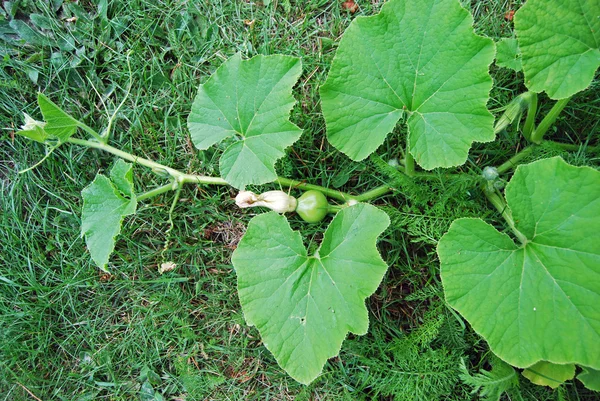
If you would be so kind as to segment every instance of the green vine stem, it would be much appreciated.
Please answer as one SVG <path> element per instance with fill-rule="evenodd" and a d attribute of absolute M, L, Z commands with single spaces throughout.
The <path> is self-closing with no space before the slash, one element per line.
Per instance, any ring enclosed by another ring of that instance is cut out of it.
<path fill-rule="evenodd" d="M 388 186 L 379 186 L 362 194 L 355 197 L 353 199 L 359 202 L 366 202 L 377 198 L 391 192 L 392 190 L 393 189 Z"/>
<path fill-rule="evenodd" d="M 535 119 L 537 112 L 538 98 L 537 93 L 533 92 L 527 92 L 529 95 L 529 102 L 528 106 L 526 119 L 523 128 L 522 132 L 525 139 L 529 141 L 531 140 L 531 136 L 535 129 Z"/>
<path fill-rule="evenodd" d="M 207 176 L 186 174 L 174 169 L 153 161 L 141 157 L 135 156 L 119 149 L 103 143 L 79 139 L 70 137 L 67 142 L 79 145 L 102 150 L 134 163 L 139 164 L 157 171 L 163 171 L 181 183 L 213 184 L 214 185 L 229 185 L 226 181 L 219 177 L 211 177 Z"/>
<path fill-rule="evenodd" d="M 177 186 L 176 181 L 173 181 L 168 184 L 158 187 L 143 193 L 139 195 L 138 194 L 136 198 L 138 201 L 142 201 L 162 194 L 173 190 L 177 188 Z"/>
<path fill-rule="evenodd" d="M 334 190 L 321 186 L 313 184 L 309 184 L 302 181 L 295 180 L 281 177 L 278 177 L 275 182 L 285 187 L 295 188 L 303 190 L 316 190 L 321 192 L 328 197 L 334 199 L 339 200 L 345 202 L 349 200 L 356 199 L 357 197 L 346 193 L 341 191 Z"/>
<path fill-rule="evenodd" d="M 328 214 L 335 214 L 342 210 L 345 207 L 342 205 L 333 205 L 329 204 L 328 207 L 328 211 L 327 209 Z"/>
<path fill-rule="evenodd" d="M 107 138 L 104 138 L 93 129 L 81 121 L 75 120 L 76 125 L 91 135 L 96 139 L 104 144 L 107 140 Z"/>
<path fill-rule="evenodd" d="M 407 176 L 411 177 L 415 175 L 415 163 L 414 158 L 410 152 L 409 147 L 408 141 L 407 139 L 407 143 L 405 155 L 405 168 L 404 172 Z"/>
<path fill-rule="evenodd" d="M 502 174 L 518 166 L 520 161 L 532 153 L 536 145 L 529 145 L 520 151 L 508 160 L 502 164 L 497 168 L 498 174 Z"/>
<path fill-rule="evenodd" d="M 528 240 L 526 236 L 519 231 L 516 227 L 512 214 L 505 201 L 503 197 L 496 188 L 494 189 L 486 185 L 483 189 L 484 193 L 488 199 L 501 214 L 511 230 L 514 234 L 519 240 L 522 244 L 526 244 Z"/>
<path fill-rule="evenodd" d="M 570 100 L 570 98 L 566 98 L 557 101 L 554 105 L 550 111 L 543 119 L 538 126 L 531 135 L 531 142 L 539 144 L 548 130 L 555 122 L 557 118 L 562 111 Z"/>
<path fill-rule="evenodd" d="M 225 180 L 219 177 L 213 177 L 201 175 L 186 174 L 169 167 L 145 158 L 136 156 L 109 145 L 99 142 L 79 139 L 70 137 L 67 142 L 78 145 L 102 150 L 115 155 L 129 161 L 150 168 L 156 172 L 163 172 L 169 175 L 179 184 L 229 185 Z M 286 187 L 295 188 L 303 190 L 318 190 L 328 197 L 345 202 L 350 200 L 367 201 L 375 198 L 391 191 L 391 189 L 386 186 L 376 188 L 358 196 L 354 196 L 347 193 L 300 181 L 281 177 L 278 177 L 275 182 Z M 147 199 L 178 188 L 178 184 L 170 183 L 141 194 L 136 198 L 139 200 Z"/>

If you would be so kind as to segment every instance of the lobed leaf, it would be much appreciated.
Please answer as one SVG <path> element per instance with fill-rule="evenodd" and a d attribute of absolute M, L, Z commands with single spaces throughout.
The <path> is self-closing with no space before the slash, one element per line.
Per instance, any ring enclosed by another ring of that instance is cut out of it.
<path fill-rule="evenodd" d="M 377 16 L 356 18 L 344 33 L 325 84 L 320 91 L 328 138 L 331 144 L 354 160 L 362 160 L 379 147 L 401 118 L 405 117 L 409 132 L 408 142 L 410 151 L 419 165 L 428 170 L 438 167 L 450 167 L 465 163 L 472 141 L 486 142 L 494 139 L 493 118 L 485 106 L 493 83 L 487 70 L 494 58 L 494 45 L 491 40 L 473 34 L 471 15 L 455 0 L 425 0 L 421 1 L 391 0 L 385 4 Z"/>
<path fill-rule="evenodd" d="M 299 139 L 302 130 L 289 121 L 289 113 L 295 101 L 292 95 L 292 89 L 302 71 L 301 62 L 298 58 L 280 55 L 266 56 L 260 55 L 244 61 L 236 54 L 228 60 L 210 77 L 206 83 L 200 86 L 188 119 L 188 125 L 193 143 L 198 149 L 203 150 L 229 137 L 234 137 L 235 142 L 226 149 L 220 160 L 221 175 L 228 183 L 237 188 L 242 188 L 250 184 L 262 184 L 274 181 L 277 177 L 274 166 L 276 161 L 283 156 L 285 149 Z"/>
<path fill-rule="evenodd" d="M 467 319 L 475 330 L 486 339 L 494 353 L 512 365 L 525 368 L 542 361 L 558 364 L 580 364 L 596 369 L 600 367 L 600 291 L 600 172 L 587 167 L 572 167 L 559 158 L 554 157 L 518 167 L 505 192 L 517 229 L 528 238 L 526 243 L 517 246 L 510 237 L 479 219 L 457 219 L 438 243 L 438 253 L 441 265 L 441 275 L 447 302 Z"/>
<path fill-rule="evenodd" d="M 105 269 L 110 255 L 114 249 L 116 235 L 120 233 L 123 217 L 135 213 L 137 205 L 136 197 L 134 193 L 132 171 L 132 165 L 119 159 L 110 171 L 110 179 L 101 174 L 97 174 L 93 182 L 82 190 L 83 202 L 81 234 L 85 238 L 86 244 L 93 260 L 101 269 Z"/>
<path fill-rule="evenodd" d="M 525 83 L 529 90 L 536 92 L 545 91 L 551 99 L 567 98 L 589 86 L 596 70 L 600 65 L 600 2 L 596 0 L 528 0 L 514 16 L 515 28 L 521 52 Z"/>
<path fill-rule="evenodd" d="M 43 116 L 46 123 L 44 127 L 45 132 L 49 135 L 59 139 L 60 142 L 64 142 L 74 134 L 78 126 L 78 121 L 66 113 L 62 109 L 41 93 L 38 93 L 38 103 Z"/>
<path fill-rule="evenodd" d="M 237 274 L 239 297 L 247 323 L 257 327 L 265 346 L 270 350 L 281 367 L 299 382 L 307 384 L 314 380 L 321 371 L 328 358 L 336 356 L 347 333 L 365 334 L 368 327 L 368 315 L 364 300 L 376 290 L 387 268 L 376 249 L 376 238 L 389 226 L 389 219 L 386 214 L 375 207 L 367 204 L 359 204 L 339 211 L 328 227 L 318 251 L 309 256 L 299 233 L 291 230 L 286 218 L 274 212 L 258 215 L 251 220 L 246 233 L 232 256 L 232 261 Z"/>
<path fill-rule="evenodd" d="M 496 64 L 500 67 L 508 68 L 518 72 L 522 70 L 521 55 L 517 39 L 513 38 L 504 38 L 496 43 Z"/>

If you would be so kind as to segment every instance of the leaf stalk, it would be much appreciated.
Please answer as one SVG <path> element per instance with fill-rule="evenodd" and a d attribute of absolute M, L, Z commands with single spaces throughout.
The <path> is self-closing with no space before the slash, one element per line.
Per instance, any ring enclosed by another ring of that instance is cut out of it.
<path fill-rule="evenodd" d="M 518 239 L 522 244 L 526 244 L 528 241 L 527 237 L 516 228 L 512 213 L 505 200 L 498 190 L 490 186 L 486 185 L 483 189 L 484 193 L 488 199 L 501 214 L 504 219 L 513 233 Z"/>
<path fill-rule="evenodd" d="M 502 164 L 497 168 L 498 174 L 502 174 L 518 166 L 520 161 L 529 155 L 534 149 L 536 145 L 529 145 L 520 151 L 508 160 Z"/>
<path fill-rule="evenodd" d="M 139 195 L 135 198 L 139 201 L 143 201 L 143 200 L 151 198 L 173 190 L 177 188 L 176 184 L 175 186 L 175 181 L 173 181 L 168 184 L 158 187 L 143 193 Z"/>
<path fill-rule="evenodd" d="M 405 168 L 404 172 L 407 176 L 412 177 L 415 175 L 415 163 L 413 155 L 410 152 L 408 141 L 407 142 L 406 146 L 405 159 Z"/>
<path fill-rule="evenodd" d="M 535 129 L 535 119 L 537 112 L 538 98 L 537 93 L 533 92 L 527 92 L 529 95 L 529 102 L 526 119 L 524 124 L 523 131 L 522 130 L 523 135 L 527 141 L 531 141 L 531 136 Z"/>
<path fill-rule="evenodd" d="M 531 142 L 538 144 L 542 142 L 544 136 L 548 130 L 556 121 L 558 117 L 562 111 L 569 102 L 570 98 L 565 98 L 557 101 L 547 115 L 543 119 L 538 126 L 531 135 Z"/>

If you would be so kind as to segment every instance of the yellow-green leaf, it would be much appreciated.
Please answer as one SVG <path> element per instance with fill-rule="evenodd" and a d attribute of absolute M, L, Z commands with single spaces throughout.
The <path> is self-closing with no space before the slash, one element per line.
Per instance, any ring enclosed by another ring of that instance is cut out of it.
<path fill-rule="evenodd" d="M 554 389 L 566 381 L 574 378 L 575 374 L 575 366 L 572 364 L 567 364 L 563 365 L 555 364 L 544 361 L 541 361 L 526 369 L 522 373 L 524 377 L 525 377 L 535 384 L 539 385 L 548 386 Z"/>

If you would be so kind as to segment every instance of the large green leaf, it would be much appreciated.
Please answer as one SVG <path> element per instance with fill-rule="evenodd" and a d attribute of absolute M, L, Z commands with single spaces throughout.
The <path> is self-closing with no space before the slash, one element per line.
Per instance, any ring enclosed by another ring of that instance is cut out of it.
<path fill-rule="evenodd" d="M 518 167 L 506 190 L 506 198 L 518 230 L 528 239 L 524 244 L 516 245 L 510 237 L 479 219 L 459 219 L 454 222 L 438 244 L 441 272 L 447 302 L 467 319 L 475 330 L 487 340 L 493 352 L 507 362 L 515 366 L 525 368 L 542 360 L 557 364 L 575 363 L 598 369 L 600 365 L 600 254 L 600 173 L 588 167 L 573 167 L 557 157 Z"/>
<path fill-rule="evenodd" d="M 309 257 L 299 233 L 292 231 L 285 217 L 273 212 L 254 217 L 249 224 L 247 231 L 231 258 L 238 278 L 238 292 L 247 323 L 258 328 L 265 346 L 272 352 L 280 366 L 299 382 L 308 384 L 318 376 L 328 358 L 336 356 L 347 333 L 365 334 L 368 327 L 368 316 L 365 301 L 377 288 L 387 268 L 376 248 L 376 239 L 390 223 L 386 214 L 375 207 L 367 204 L 358 204 L 339 212 L 329 225 L 318 251 Z"/>
<path fill-rule="evenodd" d="M 221 174 L 226 181 L 236 188 L 242 188 L 249 184 L 262 184 L 276 180 L 275 162 L 284 155 L 284 150 L 299 138 L 302 131 L 295 125 L 289 121 L 289 113 L 295 101 L 291 91 L 302 71 L 301 62 L 298 58 L 280 55 L 268 56 L 259 55 L 244 61 L 238 53 L 224 63 L 209 79 L 206 83 L 200 86 L 188 119 L 188 125 L 193 143 L 198 149 L 203 150 L 224 139 L 232 136 L 237 140 L 227 148 L 220 159 Z"/>
<path fill-rule="evenodd" d="M 329 141 L 337 148 L 354 160 L 362 160 L 375 150 L 405 114 L 408 127 L 410 152 L 421 166 L 426 169 L 463 165 L 473 141 L 485 142 L 493 140 L 493 118 L 485 106 L 493 83 L 487 70 L 494 58 L 494 45 L 492 40 L 475 35 L 472 28 L 472 16 L 455 0 L 390 0 L 377 16 L 356 18 L 345 32 L 338 49 L 326 82 L 321 89 L 322 109 L 326 122 Z"/>
<path fill-rule="evenodd" d="M 119 159 L 110 172 L 110 179 L 99 173 L 92 183 L 82 191 L 84 202 L 82 216 L 81 236 L 85 236 L 86 243 L 93 260 L 100 268 L 105 269 L 110 255 L 114 248 L 116 235 L 120 233 L 122 221 L 125 216 L 135 213 L 137 204 L 133 186 L 132 165 Z"/>
<path fill-rule="evenodd" d="M 562 99 L 573 95 L 589 86 L 595 71 L 600 65 L 600 0 L 528 0 L 515 15 L 515 28 L 522 56 L 522 64 L 528 89 L 535 92 L 545 91 L 552 99 Z"/>

